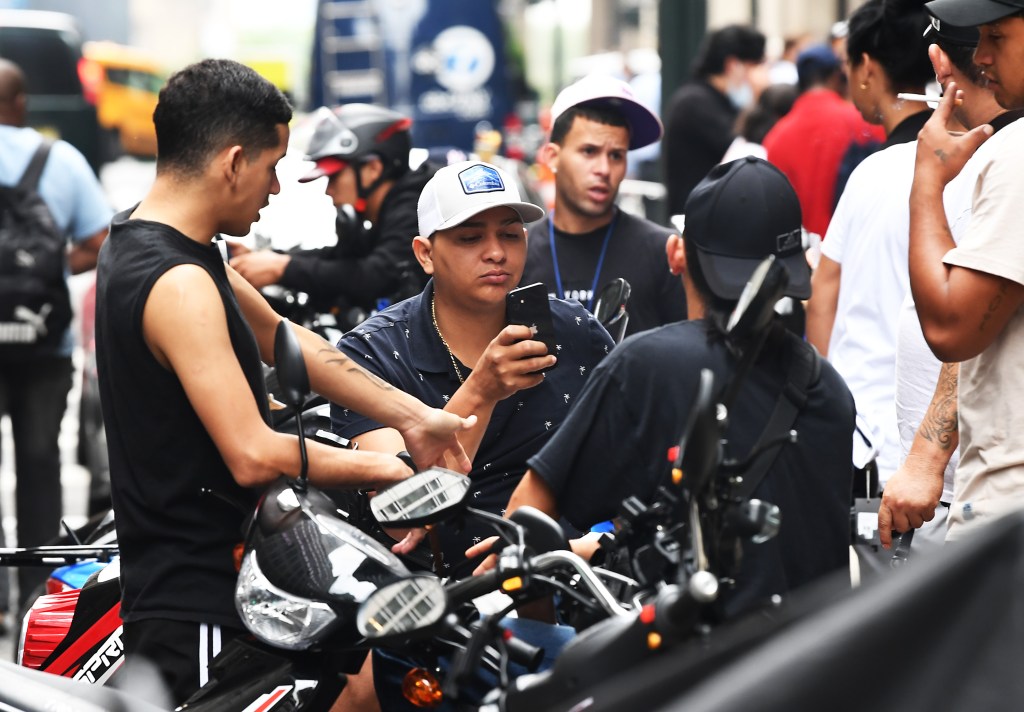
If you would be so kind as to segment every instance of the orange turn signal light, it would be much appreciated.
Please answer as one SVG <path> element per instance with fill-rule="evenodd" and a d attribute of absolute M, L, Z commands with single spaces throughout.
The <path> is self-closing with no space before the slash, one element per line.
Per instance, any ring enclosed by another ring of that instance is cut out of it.
<path fill-rule="evenodd" d="M 523 581 L 521 577 L 516 576 L 508 579 L 502 582 L 501 587 L 504 591 L 509 592 L 520 590 L 523 586 Z"/>
<path fill-rule="evenodd" d="M 417 667 L 408 671 L 403 679 L 402 690 L 403 697 L 416 707 L 431 708 L 439 707 L 443 699 L 441 684 L 435 676 L 428 670 L 424 668 Z"/>

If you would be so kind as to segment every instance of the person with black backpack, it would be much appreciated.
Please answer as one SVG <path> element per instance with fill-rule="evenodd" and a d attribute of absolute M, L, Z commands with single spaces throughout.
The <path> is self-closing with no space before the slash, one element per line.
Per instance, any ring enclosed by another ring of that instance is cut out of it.
<path fill-rule="evenodd" d="M 72 310 L 66 275 L 93 269 L 113 212 L 96 177 L 83 155 L 69 143 L 44 137 L 34 129 L 25 127 L 26 93 L 23 71 L 12 62 L 0 59 L 0 415 L 7 413 L 11 420 L 15 453 L 17 532 L 19 546 L 42 545 L 59 534 L 62 506 L 58 436 L 72 381 Z M 48 575 L 44 568 L 22 567 L 18 572 L 19 600 L 23 602 Z M 0 612 L 7 608 L 6 573 L 0 573 Z"/>

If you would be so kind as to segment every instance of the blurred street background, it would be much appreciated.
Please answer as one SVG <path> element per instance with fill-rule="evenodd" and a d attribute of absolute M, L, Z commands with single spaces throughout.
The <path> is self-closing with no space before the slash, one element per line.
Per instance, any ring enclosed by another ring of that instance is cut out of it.
<path fill-rule="evenodd" d="M 312 246 L 334 239 L 333 208 L 320 183 L 297 184 L 309 130 L 308 113 L 319 106 L 358 101 L 390 106 L 412 116 L 414 146 L 475 153 L 485 160 L 498 156 L 522 164 L 540 195 L 548 198 L 542 170 L 534 166 L 534 154 L 545 138 L 549 103 L 565 85 L 594 70 L 629 79 L 640 99 L 657 108 L 689 77 L 689 66 L 706 31 L 732 23 L 752 24 L 768 37 L 768 66 L 785 61 L 794 48 L 831 38 L 835 24 L 861 4 L 862 0 L 498 0 L 487 2 L 463 0 L 231 0 L 0 0 L 0 54 L 21 64 L 29 80 L 29 124 L 75 144 L 92 163 L 115 210 L 127 209 L 142 197 L 153 178 L 156 147 L 151 118 L 160 86 L 173 71 L 204 57 L 229 57 L 251 65 L 287 93 L 297 109 L 291 151 L 279 168 L 283 192 L 274 198 L 248 240 L 275 247 Z M 65 517 L 72 527 L 84 522 L 88 511 L 90 474 L 79 452 L 81 372 L 86 356 L 78 349 L 76 375 L 60 438 Z M 633 162 L 620 199 L 634 201 L 654 219 L 665 221 L 658 204 L 664 195 L 662 166 L 656 150 Z M 28 21 L 7 10 L 61 13 L 30 21 L 61 28 L 70 80 L 59 83 L 61 54 L 31 40 L 19 45 L 14 25 Z M 8 546 L 16 545 L 10 427 L 5 417 L 1 422 L 0 503 Z M 73 303 L 79 308 L 95 277 L 89 273 L 71 278 Z M 59 113 L 74 103 L 82 111 L 70 122 Z M 0 655 L 9 655 L 10 636 L 0 640 Z M 38 62 L 15 52 L 37 52 Z"/>

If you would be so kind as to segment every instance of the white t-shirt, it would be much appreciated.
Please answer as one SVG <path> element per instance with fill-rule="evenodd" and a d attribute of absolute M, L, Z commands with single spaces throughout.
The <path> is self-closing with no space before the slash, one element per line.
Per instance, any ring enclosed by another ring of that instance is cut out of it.
<path fill-rule="evenodd" d="M 933 354 L 927 344 L 921 328 L 912 294 L 908 292 L 900 309 L 896 361 L 896 409 L 901 448 L 901 463 L 906 458 L 917 430 L 932 399 L 942 364 Z M 1001 131 L 982 145 L 957 177 L 946 186 L 943 198 L 946 215 L 954 241 L 959 243 L 970 222 L 973 197 L 979 170 L 996 152 L 1005 132 Z M 959 457 L 957 448 L 953 453 L 944 473 L 942 502 L 951 502 L 953 497 L 953 478 Z"/>
<path fill-rule="evenodd" d="M 880 480 L 883 484 L 899 465 L 900 451 L 895 402 L 897 328 L 900 306 L 909 290 L 908 257 L 909 223 L 909 198 L 915 162 L 916 142 L 893 145 L 869 156 L 852 172 L 830 223 L 822 248 L 822 254 L 840 264 L 842 270 L 835 320 L 828 348 L 828 358 L 843 377 L 855 398 L 859 423 L 876 449 Z"/>
<path fill-rule="evenodd" d="M 979 355 L 961 364 L 959 383 L 960 455 L 947 540 L 955 540 L 979 525 L 1002 513 L 1024 507 L 1024 429 L 1020 421 L 1020 403 L 1024 402 L 1024 316 L 1019 309 L 995 341 Z M 946 255 L 943 262 L 998 276 L 1024 285 L 1024 243 L 1020 213 L 1024 198 L 1024 175 L 1019 168 L 1024 162 L 1024 121 L 1017 121 L 998 133 L 998 151 L 988 151 L 986 159 L 979 164 L 970 225 L 958 246 Z"/>

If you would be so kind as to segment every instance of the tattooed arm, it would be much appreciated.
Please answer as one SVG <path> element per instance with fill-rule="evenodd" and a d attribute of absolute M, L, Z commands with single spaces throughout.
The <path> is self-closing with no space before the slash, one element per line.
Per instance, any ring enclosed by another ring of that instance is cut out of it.
<path fill-rule="evenodd" d="M 944 471 L 959 442 L 957 404 L 959 364 L 943 364 L 932 400 L 917 431 L 906 460 L 886 484 L 879 512 L 879 533 L 884 548 L 891 547 L 891 534 L 893 530 L 901 532 L 921 526 L 932 519 L 942 493 Z"/>
<path fill-rule="evenodd" d="M 968 160 L 991 133 L 991 127 L 985 124 L 963 135 L 952 135 L 945 129 L 956 93 L 955 83 L 950 83 L 939 107 L 919 134 L 914 180 L 910 198 L 909 268 L 911 288 L 924 334 L 931 349 L 940 360 L 947 362 L 963 361 L 978 355 L 993 342 L 1024 300 L 1024 286 L 994 274 L 943 263 L 943 258 L 955 245 L 943 210 L 942 195 L 946 184 L 959 173 Z"/>
<path fill-rule="evenodd" d="M 457 438 L 457 433 L 472 428 L 476 421 L 474 415 L 464 418 L 427 406 L 416 398 L 392 386 L 364 369 L 313 332 L 293 324 L 292 328 L 298 337 L 305 359 L 312 389 L 332 402 L 357 411 L 369 418 L 399 430 L 414 461 L 421 467 L 446 463 L 445 454 L 449 454 L 448 465 L 468 472 L 471 464 Z M 228 266 L 228 274 L 240 306 L 254 332 L 264 361 L 273 364 L 273 342 L 276 328 L 281 319 L 254 287 Z"/>

